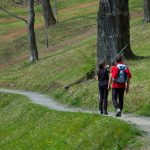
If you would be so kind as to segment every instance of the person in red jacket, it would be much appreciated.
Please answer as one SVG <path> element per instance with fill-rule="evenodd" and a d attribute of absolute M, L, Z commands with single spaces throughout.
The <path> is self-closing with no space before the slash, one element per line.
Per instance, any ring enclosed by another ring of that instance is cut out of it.
<path fill-rule="evenodd" d="M 123 105 L 124 101 L 123 100 L 124 96 L 124 92 L 125 90 L 127 94 L 129 91 L 130 79 L 132 76 L 128 67 L 124 64 L 122 60 L 123 56 L 121 55 L 120 55 L 116 57 L 116 60 L 117 64 L 111 67 L 110 76 L 108 85 L 108 89 L 110 89 L 112 83 L 112 98 L 113 104 L 116 110 L 116 115 L 117 117 L 121 117 L 121 113 L 123 109 Z"/>

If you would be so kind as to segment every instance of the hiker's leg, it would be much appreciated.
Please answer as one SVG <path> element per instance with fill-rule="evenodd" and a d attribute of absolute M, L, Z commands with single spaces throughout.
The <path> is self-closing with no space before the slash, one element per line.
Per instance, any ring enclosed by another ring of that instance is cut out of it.
<path fill-rule="evenodd" d="M 112 91 L 112 98 L 113 104 L 116 110 L 117 109 L 119 108 L 119 103 L 118 105 L 117 99 L 119 92 L 118 94 L 118 89 L 117 88 L 113 88 Z"/>
<path fill-rule="evenodd" d="M 108 91 L 107 87 L 105 87 L 104 92 L 104 113 L 107 114 L 107 110 L 108 100 Z"/>
<path fill-rule="evenodd" d="M 125 88 L 124 90 L 124 88 L 120 88 L 119 91 L 119 105 L 121 112 L 123 110 L 123 106 L 124 100 L 123 101 L 124 95 Z"/>
<path fill-rule="evenodd" d="M 101 87 L 99 87 L 99 94 L 100 92 L 99 101 L 99 110 L 101 113 L 102 115 L 103 111 L 103 105 L 104 93 L 104 89 Z"/>

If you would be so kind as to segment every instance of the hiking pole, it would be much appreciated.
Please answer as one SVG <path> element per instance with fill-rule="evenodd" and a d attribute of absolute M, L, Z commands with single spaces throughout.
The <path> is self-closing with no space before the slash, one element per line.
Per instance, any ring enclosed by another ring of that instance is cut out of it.
<path fill-rule="evenodd" d="M 123 53 L 123 52 L 127 47 L 129 44 L 128 44 L 116 55 L 118 56 Z"/>

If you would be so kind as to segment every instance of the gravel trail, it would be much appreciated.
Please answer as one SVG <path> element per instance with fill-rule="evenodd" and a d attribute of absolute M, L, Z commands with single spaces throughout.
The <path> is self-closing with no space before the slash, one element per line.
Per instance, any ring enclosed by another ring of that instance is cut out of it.
<path fill-rule="evenodd" d="M 19 94 L 27 96 L 32 102 L 49 108 L 55 110 L 60 111 L 71 112 L 75 112 L 92 113 L 97 114 L 100 112 L 96 111 L 86 110 L 79 108 L 73 108 L 66 105 L 63 105 L 57 102 L 48 96 L 46 95 L 35 92 L 26 91 L 20 90 L 2 89 L 0 89 L 0 92 L 4 93 L 8 93 Z M 122 117 L 120 117 L 117 119 L 123 120 L 129 123 L 136 125 L 140 130 L 144 131 L 146 136 L 150 138 L 150 117 L 134 116 L 136 115 L 128 114 L 122 114 Z M 113 113 L 109 113 L 109 115 L 107 116 L 115 117 Z"/>

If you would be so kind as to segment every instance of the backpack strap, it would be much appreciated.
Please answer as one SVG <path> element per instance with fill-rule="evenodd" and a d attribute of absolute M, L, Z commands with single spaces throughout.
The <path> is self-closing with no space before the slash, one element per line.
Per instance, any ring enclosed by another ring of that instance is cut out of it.
<path fill-rule="evenodd" d="M 127 68 L 128 67 L 124 64 L 117 64 L 117 68 L 120 70 L 126 70 Z"/>

